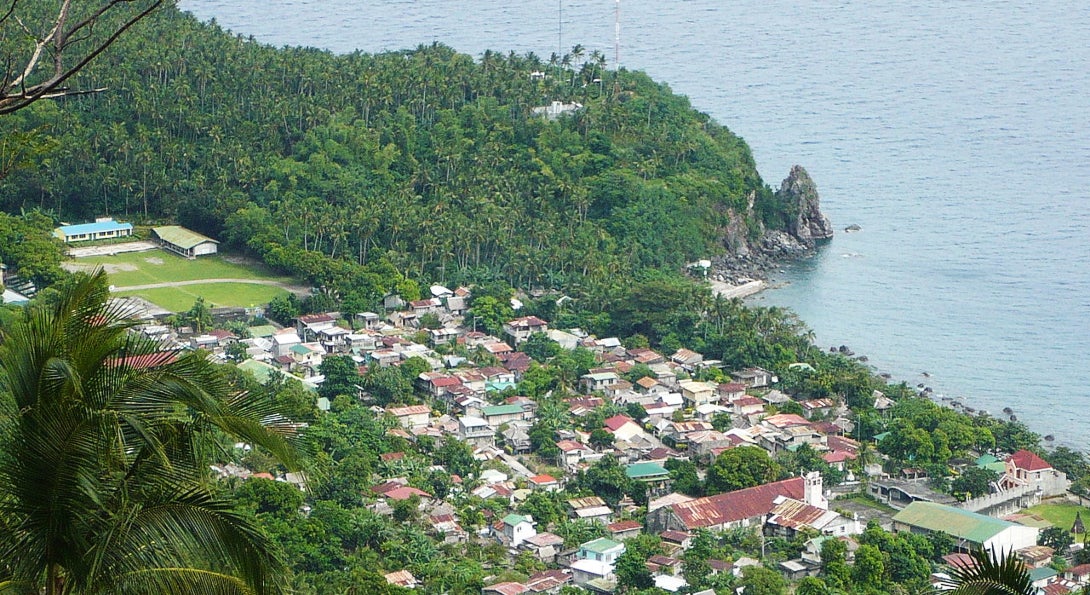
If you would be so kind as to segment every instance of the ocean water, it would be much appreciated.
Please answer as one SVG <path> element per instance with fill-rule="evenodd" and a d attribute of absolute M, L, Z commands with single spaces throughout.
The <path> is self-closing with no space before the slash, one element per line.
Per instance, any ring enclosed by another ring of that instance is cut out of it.
<path fill-rule="evenodd" d="M 616 12 L 619 6 L 620 64 L 665 82 L 750 142 L 762 175 L 775 187 L 795 163 L 804 165 L 818 184 L 823 208 L 838 230 L 856 223 L 863 231 L 838 235 L 814 257 L 776 274 L 780 288 L 762 293 L 754 302 L 791 306 L 814 329 L 820 345 L 848 345 L 878 369 L 999 415 L 1008 406 L 1037 433 L 1055 435 L 1056 442 L 1090 450 L 1084 415 L 1090 404 L 1090 210 L 1090 191 L 1081 174 L 1090 161 L 1090 6 L 1064 0 L 969 2 L 921 1 L 681 0 L 549 0 L 453 2 L 449 0 L 181 0 L 182 9 L 269 44 L 313 46 L 338 52 L 395 50 L 438 41 L 477 57 L 486 49 L 548 54 L 566 52 L 576 43 L 604 53 L 614 65 Z"/>

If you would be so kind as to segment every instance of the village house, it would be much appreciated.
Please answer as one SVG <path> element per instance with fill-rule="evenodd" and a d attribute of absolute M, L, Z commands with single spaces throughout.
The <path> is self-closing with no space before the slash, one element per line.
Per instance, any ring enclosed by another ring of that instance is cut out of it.
<path fill-rule="evenodd" d="M 511 338 L 516 346 L 527 340 L 533 334 L 539 332 L 544 333 L 548 331 L 548 326 L 547 322 L 535 316 L 527 316 L 514 319 L 504 323 L 503 328 L 504 333 Z"/>
<path fill-rule="evenodd" d="M 700 405 L 707 404 L 719 401 L 719 397 L 716 392 L 716 385 L 712 383 L 697 381 L 686 380 L 677 382 L 687 407 L 694 408 Z"/>
<path fill-rule="evenodd" d="M 627 355 L 633 362 L 650 366 L 656 364 L 662 364 L 666 362 L 666 358 L 661 354 L 649 348 L 635 348 L 627 350 Z"/>
<path fill-rule="evenodd" d="M 305 341 L 317 341 L 319 332 L 336 326 L 337 315 L 333 313 L 322 313 L 320 314 L 313 314 L 303 315 L 296 318 L 296 333 Z"/>
<path fill-rule="evenodd" d="M 806 418 L 811 420 L 817 417 L 822 417 L 826 416 L 835 408 L 836 404 L 832 399 L 826 398 L 821 398 L 802 401 L 799 404 L 803 410 Z"/>
<path fill-rule="evenodd" d="M 560 451 L 558 465 L 570 470 L 574 470 L 588 455 L 593 454 L 593 450 L 587 446 L 578 442 L 571 440 L 559 440 L 556 444 Z"/>
<path fill-rule="evenodd" d="M 384 575 L 386 582 L 391 585 L 408 589 L 414 589 L 421 584 L 419 582 L 408 570 L 399 570 L 399 571 L 388 573 Z"/>
<path fill-rule="evenodd" d="M 481 416 L 491 428 L 498 428 L 504 424 L 515 421 L 529 420 L 532 419 L 532 411 L 519 402 L 515 404 L 499 405 L 482 407 L 480 411 Z"/>
<path fill-rule="evenodd" d="M 625 473 L 628 478 L 634 480 L 639 481 L 648 485 L 649 493 L 653 495 L 657 495 L 665 492 L 670 480 L 669 471 L 657 462 L 639 462 L 630 464 L 625 467 Z"/>
<path fill-rule="evenodd" d="M 604 391 L 606 387 L 617 382 L 620 378 L 614 371 L 606 371 L 605 372 L 589 373 L 580 377 L 580 382 L 581 386 L 585 392 L 597 392 Z"/>
<path fill-rule="evenodd" d="M 530 537 L 526 538 L 520 546 L 521 549 L 531 552 L 537 558 L 548 563 L 555 562 L 557 556 L 563 548 L 563 538 L 548 532 L 542 532 Z M 566 582 L 570 581 L 570 576 Z"/>
<path fill-rule="evenodd" d="M 1006 462 L 1006 471 L 1000 483 L 1003 488 L 1011 488 L 1029 486 L 1040 490 L 1045 497 L 1063 495 L 1071 484 L 1065 474 L 1054 469 L 1051 465 L 1035 454 L 1027 450 L 1019 450 L 1011 455 Z"/>
<path fill-rule="evenodd" d="M 502 519 L 502 529 L 498 536 L 501 542 L 511 547 L 517 547 L 527 539 L 537 534 L 535 527 L 536 524 L 530 515 L 509 514 Z"/>
<path fill-rule="evenodd" d="M 725 433 L 713 429 L 690 433 L 688 436 L 690 456 L 695 460 L 707 461 L 715 458 L 716 451 L 733 447 L 739 444 L 739 440 Z"/>
<path fill-rule="evenodd" d="M 429 343 L 433 346 L 455 343 L 462 332 L 459 328 L 443 327 L 436 329 L 431 329 L 428 331 L 429 335 Z"/>
<path fill-rule="evenodd" d="M 467 416 L 458 417 L 459 427 L 459 438 L 468 443 L 479 446 L 490 446 L 494 445 L 495 437 L 495 430 L 483 419 L 479 417 Z"/>
<path fill-rule="evenodd" d="M 614 568 L 615 562 L 625 550 L 624 544 L 605 538 L 598 538 L 581 545 L 575 556 L 575 560 L 570 564 L 575 584 L 582 585 L 597 579 L 608 581 L 615 581 Z"/>
<path fill-rule="evenodd" d="M 605 524 L 612 522 L 612 511 L 606 504 L 604 500 L 596 496 L 591 496 L 581 498 L 569 499 L 568 504 L 571 509 L 571 514 L 572 518 L 583 520 L 594 520 L 599 521 Z"/>
<path fill-rule="evenodd" d="M 731 374 L 732 378 L 737 382 L 742 384 L 751 389 L 756 388 L 766 388 L 779 381 L 771 372 L 758 367 L 753 367 L 737 372 Z"/>
<path fill-rule="evenodd" d="M 717 385 L 717 391 L 719 394 L 722 402 L 729 403 L 746 396 L 746 385 L 741 383 L 733 382 Z"/>
<path fill-rule="evenodd" d="M 531 448 L 531 441 L 528 433 L 529 425 L 525 422 L 518 422 L 520 425 L 513 423 L 506 429 L 501 432 L 506 448 L 513 454 L 526 454 L 530 452 Z"/>
<path fill-rule="evenodd" d="M 696 420 L 682 421 L 673 421 L 664 419 L 660 423 L 662 427 L 659 433 L 660 438 L 664 444 L 676 449 L 680 449 L 687 448 L 689 443 L 688 435 L 694 432 L 711 430 L 714 427 L 708 422 Z"/>
<path fill-rule="evenodd" d="M 548 474 L 540 474 L 528 478 L 527 482 L 531 489 L 549 492 L 556 492 L 560 490 L 561 486 L 558 479 Z"/>
<path fill-rule="evenodd" d="M 387 408 L 386 413 L 396 418 L 401 426 L 410 429 L 428 425 L 430 421 L 431 409 L 426 405 L 414 405 L 407 406 Z"/>
<path fill-rule="evenodd" d="M 733 415 L 741 417 L 748 417 L 754 415 L 758 415 L 764 412 L 765 402 L 758 398 L 749 396 L 743 396 L 730 402 L 732 407 L 732 411 Z"/>
<path fill-rule="evenodd" d="M 272 341 L 272 353 L 273 357 L 285 356 L 290 355 L 289 351 L 292 346 L 302 343 L 302 341 L 298 334 L 293 330 L 288 329 L 284 329 L 271 337 Z"/>
<path fill-rule="evenodd" d="M 687 370 L 692 371 L 703 361 L 703 356 L 696 352 L 682 347 L 671 356 L 671 361 L 680 365 Z"/>
<path fill-rule="evenodd" d="M 639 522 L 632 520 L 613 522 L 606 526 L 609 537 L 615 541 L 623 541 L 637 536 L 642 532 L 643 526 Z"/>
<path fill-rule="evenodd" d="M 631 418 L 625 415 L 617 415 L 607 419 L 603 422 L 606 430 L 613 434 L 615 440 L 630 441 L 634 438 L 639 437 L 646 437 L 646 435 L 641 427 Z"/>
<path fill-rule="evenodd" d="M 369 362 L 381 367 L 390 367 L 401 361 L 402 358 L 399 352 L 388 349 L 377 349 L 367 353 L 367 358 Z"/>
<path fill-rule="evenodd" d="M 431 525 L 432 530 L 443 537 L 444 543 L 464 543 L 468 538 L 468 533 L 462 528 L 453 514 L 448 512 L 429 515 L 428 520 Z"/>
<path fill-rule="evenodd" d="M 427 314 L 436 314 L 443 311 L 443 305 L 440 299 L 433 298 L 411 301 L 408 304 L 411 313 L 418 317 Z"/>

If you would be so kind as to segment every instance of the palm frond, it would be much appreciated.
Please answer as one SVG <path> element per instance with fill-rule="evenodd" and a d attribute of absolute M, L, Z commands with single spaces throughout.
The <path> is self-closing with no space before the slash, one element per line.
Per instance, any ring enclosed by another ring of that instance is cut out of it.
<path fill-rule="evenodd" d="M 210 595 L 252 595 L 256 593 L 243 582 L 236 577 L 206 570 L 187 568 L 157 568 L 132 572 L 118 577 L 116 584 L 110 592 L 122 595 L 145 595 L 165 593 L 198 593 Z"/>
<path fill-rule="evenodd" d="M 946 585 L 951 588 L 949 595 L 1034 595 L 1036 591 L 1025 566 L 1017 557 L 1009 554 L 1004 556 L 993 551 L 978 550 L 970 551 L 971 561 L 955 567 L 952 572 L 952 581 Z"/>

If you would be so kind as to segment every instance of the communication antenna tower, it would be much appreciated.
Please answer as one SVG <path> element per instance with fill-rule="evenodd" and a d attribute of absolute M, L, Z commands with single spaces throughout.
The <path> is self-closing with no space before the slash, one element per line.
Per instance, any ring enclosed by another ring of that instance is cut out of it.
<path fill-rule="evenodd" d="M 619 70 L 620 66 L 620 0 L 615 0 L 615 69 Z"/>
<path fill-rule="evenodd" d="M 557 54 L 558 58 L 563 55 L 562 27 L 562 8 L 563 0 L 558 0 L 558 47 Z"/>

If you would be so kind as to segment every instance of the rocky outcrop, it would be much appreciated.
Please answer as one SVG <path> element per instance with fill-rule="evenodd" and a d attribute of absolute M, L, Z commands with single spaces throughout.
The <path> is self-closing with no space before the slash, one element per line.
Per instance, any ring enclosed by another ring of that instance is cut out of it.
<path fill-rule="evenodd" d="M 833 230 L 828 218 L 821 213 L 818 194 L 814 183 L 804 168 L 795 165 L 774 196 L 777 207 L 783 210 L 785 215 L 781 223 L 785 229 L 770 229 L 759 223 L 756 231 L 746 223 L 760 219 L 755 212 L 755 193 L 748 196 L 745 212 L 728 211 L 729 223 L 722 231 L 722 239 L 727 253 L 713 259 L 711 278 L 717 281 L 738 284 L 751 279 L 762 279 L 784 262 L 805 257 L 813 252 L 817 242 L 833 237 Z"/>
<path fill-rule="evenodd" d="M 791 170 L 788 176 L 782 183 L 776 194 L 777 203 L 785 206 L 793 216 L 788 222 L 788 233 L 807 247 L 813 247 L 815 241 L 829 239 L 834 235 L 830 221 L 820 210 L 819 196 L 812 179 L 802 166 L 796 165 Z"/>

